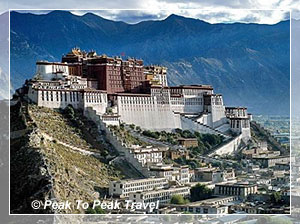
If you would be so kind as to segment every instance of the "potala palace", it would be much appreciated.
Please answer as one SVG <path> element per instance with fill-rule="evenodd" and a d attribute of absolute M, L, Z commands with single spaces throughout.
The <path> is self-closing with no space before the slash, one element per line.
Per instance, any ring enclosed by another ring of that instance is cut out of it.
<path fill-rule="evenodd" d="M 61 62 L 36 61 L 36 71 L 32 79 L 26 81 L 22 88 L 17 90 L 11 102 L 14 116 L 22 121 L 14 123 L 10 136 L 15 145 L 19 145 L 20 137 L 29 136 L 28 149 L 31 157 L 32 149 L 36 151 L 43 149 L 52 172 L 56 184 L 71 181 L 89 183 L 82 185 L 52 185 L 56 188 L 71 188 L 67 190 L 55 191 L 61 198 L 65 197 L 85 195 L 108 202 L 119 200 L 122 205 L 128 202 L 132 206 L 139 204 L 155 204 L 154 210 L 149 207 L 123 207 L 119 209 L 106 209 L 107 214 L 183 214 L 187 213 L 198 214 L 226 214 L 230 213 L 247 214 L 289 214 L 289 201 L 290 155 L 254 121 L 250 122 L 252 118 L 245 107 L 225 107 L 222 94 L 215 94 L 212 85 L 190 85 L 168 86 L 167 68 L 159 65 L 144 65 L 143 60 L 133 58 L 109 57 L 105 55 L 97 55 L 95 51 L 87 52 L 75 48 L 63 56 Z M 274 196 L 274 192 L 281 194 L 280 209 Z M 62 157 L 63 167 L 60 162 L 53 161 Z M 115 172 L 120 172 L 119 176 L 111 176 Z M 28 173 L 30 181 L 32 174 L 30 169 Z M 18 189 L 22 183 L 17 182 Z M 101 190 L 95 190 L 98 185 Z M 25 154 L 17 153 L 21 157 Z"/>
<path fill-rule="evenodd" d="M 250 131 L 250 124 L 251 116 L 245 107 L 224 107 L 222 95 L 214 93 L 212 85 L 191 85 L 167 86 L 167 68 L 155 65 L 144 65 L 142 60 L 130 58 L 126 60 L 119 57 L 109 57 L 105 55 L 98 55 L 94 52 L 85 52 L 75 47 L 67 54 L 62 56 L 62 62 L 37 61 L 36 66 L 36 75 L 24 85 L 28 99 L 39 106 L 51 108 L 65 108 L 68 104 L 77 109 L 81 109 L 86 113 L 91 110 L 107 125 L 119 125 L 120 123 L 133 124 L 143 129 L 171 131 L 178 128 L 184 130 L 188 130 L 219 135 L 232 140 L 225 150 L 235 150 L 241 141 L 246 142 L 251 138 Z"/>

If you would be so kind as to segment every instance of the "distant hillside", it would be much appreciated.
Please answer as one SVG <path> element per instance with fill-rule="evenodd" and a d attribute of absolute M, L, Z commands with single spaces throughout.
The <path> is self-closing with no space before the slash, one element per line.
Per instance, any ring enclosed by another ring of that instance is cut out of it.
<path fill-rule="evenodd" d="M 25 78 L 31 78 L 35 70 L 35 60 L 44 60 L 57 61 L 74 46 L 78 46 L 86 50 L 94 49 L 100 54 L 104 53 L 108 55 L 120 55 L 123 51 L 126 55 L 144 59 L 145 63 L 162 64 L 169 68 L 169 85 L 186 84 L 213 84 L 215 92 L 222 93 L 226 104 L 231 106 L 246 105 L 252 113 L 269 114 L 289 114 L 289 21 L 284 21 L 274 25 L 244 24 L 239 23 L 229 24 L 210 24 L 200 20 L 173 15 L 161 21 L 145 21 L 133 25 L 122 22 L 111 21 L 89 13 L 82 16 L 77 16 L 65 11 L 54 11 L 45 15 L 20 14 L 15 12 L 11 12 L 11 69 L 12 81 L 15 88 L 21 86 Z"/>

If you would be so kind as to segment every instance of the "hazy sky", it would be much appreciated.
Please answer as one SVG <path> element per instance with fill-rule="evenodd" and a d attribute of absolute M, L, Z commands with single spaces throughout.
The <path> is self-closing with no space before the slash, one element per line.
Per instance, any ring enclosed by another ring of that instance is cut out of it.
<path fill-rule="evenodd" d="M 112 1 L 92 0 L 85 1 L 71 0 L 54 0 L 50 1 L 32 0 L 9 0 L 9 4 L 6 0 L 0 0 L 0 10 L 3 11 L 9 9 L 88 9 L 84 11 L 71 10 L 74 14 L 79 14 L 96 9 L 114 9 L 114 10 L 93 12 L 106 18 L 116 20 L 122 20 L 129 23 L 136 23 L 143 20 L 150 19 L 163 19 L 171 13 L 197 18 L 204 20 L 211 23 L 228 22 L 249 22 L 273 24 L 288 18 L 288 10 L 293 9 L 292 18 L 300 19 L 300 0 L 201 0 L 191 0 L 187 1 L 181 0 L 116 0 Z M 278 9 L 274 11 L 260 11 L 240 10 L 243 9 Z M 140 9 L 139 11 L 121 10 L 116 9 Z"/>

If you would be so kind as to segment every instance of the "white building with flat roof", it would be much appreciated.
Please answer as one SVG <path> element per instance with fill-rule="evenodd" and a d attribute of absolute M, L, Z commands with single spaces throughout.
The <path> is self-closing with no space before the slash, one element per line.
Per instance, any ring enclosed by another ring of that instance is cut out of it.
<path fill-rule="evenodd" d="M 157 177 L 162 177 L 168 179 L 169 181 L 173 181 L 176 182 L 181 185 L 186 184 L 190 182 L 190 176 L 189 167 L 187 166 L 178 166 L 178 167 L 168 164 L 157 164 L 159 165 L 150 166 L 149 169 L 150 172 Z"/>
<path fill-rule="evenodd" d="M 36 64 L 36 71 L 35 78 L 39 79 L 40 80 L 51 80 L 56 79 L 63 78 L 69 75 L 69 70 L 68 65 L 67 63 L 55 62 L 42 61 L 38 61 Z"/>
<path fill-rule="evenodd" d="M 228 183 L 224 184 L 217 184 L 215 185 L 214 194 L 217 195 L 237 196 L 238 196 L 243 199 L 247 198 L 248 195 L 255 194 L 259 191 L 258 190 L 257 184 L 241 183 Z"/>
<path fill-rule="evenodd" d="M 227 197 L 221 196 L 222 197 L 218 197 L 199 201 L 189 203 L 182 205 L 172 205 L 172 207 L 175 207 L 177 211 L 184 212 L 186 212 L 196 214 L 228 214 L 229 206 L 229 204 L 233 202 L 238 201 L 238 197 L 236 196 L 231 196 Z"/>
<path fill-rule="evenodd" d="M 165 204 L 170 203 L 172 196 L 176 195 L 180 195 L 184 198 L 187 198 L 190 194 L 190 187 L 172 187 L 167 189 L 153 190 L 154 191 L 135 192 L 129 193 L 129 199 L 133 202 L 139 202 L 144 203 L 155 202 L 159 201 L 159 204 Z"/>
<path fill-rule="evenodd" d="M 132 193 L 140 191 L 148 191 L 157 190 L 169 187 L 168 179 L 164 178 L 146 178 L 144 179 L 137 179 L 133 180 L 127 179 L 128 180 L 111 181 L 109 185 L 109 195 L 114 196 L 118 196 L 122 198 L 127 197 L 128 197 L 129 193 Z"/>
<path fill-rule="evenodd" d="M 145 147 L 147 148 L 142 147 L 140 148 L 138 148 L 130 149 L 130 154 L 131 152 L 134 156 L 143 167 L 153 165 L 158 163 L 162 163 L 163 157 L 163 152 L 164 150 L 154 147 Z"/>
<path fill-rule="evenodd" d="M 88 107 L 92 108 L 100 115 L 104 114 L 108 105 L 107 99 L 107 95 L 106 91 L 98 90 L 89 87 L 86 79 L 81 80 L 80 76 L 75 79 L 69 77 L 62 80 L 57 80 L 53 81 L 49 80 L 40 80 L 30 81 L 28 84 L 28 93 L 27 95 L 30 100 L 38 105 L 38 106 L 57 109 L 62 107 L 62 109 L 71 104 L 75 109 L 80 109 L 84 110 Z"/>

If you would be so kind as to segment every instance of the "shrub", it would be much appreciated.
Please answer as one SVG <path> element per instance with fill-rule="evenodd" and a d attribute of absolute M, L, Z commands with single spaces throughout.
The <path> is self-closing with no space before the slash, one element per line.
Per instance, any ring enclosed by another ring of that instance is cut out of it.
<path fill-rule="evenodd" d="M 134 130 L 135 129 L 135 125 L 134 124 L 130 124 L 129 127 Z"/>
<path fill-rule="evenodd" d="M 194 138 L 195 136 L 192 132 L 188 130 L 185 130 L 181 133 L 181 137 L 186 138 Z"/>
<path fill-rule="evenodd" d="M 170 202 L 172 204 L 180 204 L 178 205 L 182 204 L 185 204 L 186 202 L 186 201 L 183 197 L 182 195 L 173 195 Z"/>
<path fill-rule="evenodd" d="M 182 132 L 182 130 L 178 128 L 177 129 L 176 127 L 175 132 L 181 134 Z"/>
<path fill-rule="evenodd" d="M 75 118 L 75 112 L 72 106 L 73 105 L 69 105 L 64 109 L 64 113 L 68 118 L 73 119 Z"/>
<path fill-rule="evenodd" d="M 141 132 L 141 130 L 140 126 L 136 126 L 136 131 Z"/>
<path fill-rule="evenodd" d="M 94 210 L 92 207 L 87 208 L 85 212 L 87 214 L 105 214 L 105 211 L 103 209 L 102 210 L 100 206 L 97 206 L 97 208 L 96 206 Z"/>
<path fill-rule="evenodd" d="M 143 135 L 153 138 L 158 139 L 160 136 L 158 132 L 152 132 L 148 130 L 146 130 L 142 132 Z"/>
<path fill-rule="evenodd" d="M 88 214 L 96 214 L 96 211 L 90 207 L 86 209 L 85 213 Z"/>
<path fill-rule="evenodd" d="M 191 201 L 197 201 L 206 199 L 211 198 L 211 197 L 213 193 L 213 191 L 206 186 L 201 184 L 198 184 L 194 186 L 191 189 Z"/>
<path fill-rule="evenodd" d="M 281 196 L 280 192 L 276 192 L 272 193 L 271 197 L 271 201 L 276 204 L 281 200 Z"/>

